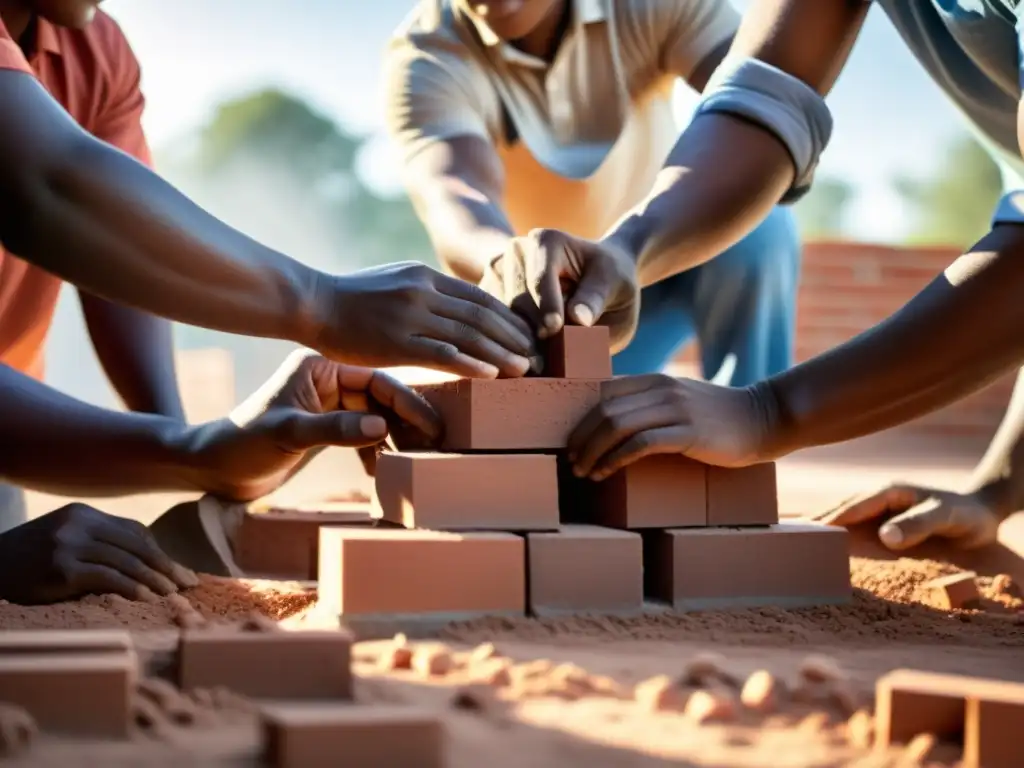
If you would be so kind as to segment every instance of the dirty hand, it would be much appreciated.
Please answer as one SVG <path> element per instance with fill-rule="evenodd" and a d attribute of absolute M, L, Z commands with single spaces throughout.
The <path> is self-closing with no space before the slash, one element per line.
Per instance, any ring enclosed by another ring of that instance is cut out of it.
<path fill-rule="evenodd" d="M 764 460 L 762 450 L 772 426 L 766 414 L 775 412 L 762 401 L 765 396 L 758 388 L 737 389 L 659 374 L 615 378 L 602 389 L 602 401 L 579 424 L 568 439 L 568 455 L 577 476 L 602 480 L 623 467 L 651 454 L 681 454 L 706 463 L 721 466 L 743 466 Z"/>
<path fill-rule="evenodd" d="M 482 288 L 496 296 L 528 321 L 539 338 L 543 339 L 558 331 L 567 323 L 588 326 L 598 324 L 610 327 L 613 353 L 627 346 L 634 335 L 639 317 L 640 299 L 634 260 L 625 250 L 609 242 L 588 241 L 553 229 L 539 229 L 511 241 L 504 254 L 494 261 L 481 284 Z"/>
<path fill-rule="evenodd" d="M 0 598 L 22 605 L 51 603 L 78 598 L 84 595 L 114 593 L 131 600 L 154 600 L 156 595 L 166 595 L 197 584 L 198 580 L 193 572 L 173 562 L 159 547 L 146 527 L 139 522 L 106 514 L 84 504 L 73 503 L 0 534 Z"/>
<path fill-rule="evenodd" d="M 200 487 L 209 492 L 233 500 L 248 501 L 269 493 L 298 471 L 316 450 L 329 446 L 363 447 L 378 444 L 388 435 L 389 424 L 422 433 L 427 443 L 438 439 L 443 429 L 439 416 L 419 394 L 380 371 L 337 363 L 307 351 L 294 352 L 269 381 L 234 411 L 230 419 L 198 427 L 192 439 L 194 462 L 201 473 Z"/>
<path fill-rule="evenodd" d="M 933 537 L 951 539 L 956 546 L 966 549 L 985 546 L 995 541 L 998 528 L 1004 516 L 980 494 L 962 494 L 905 484 L 893 484 L 879 491 L 854 498 L 815 518 L 819 522 L 844 527 L 882 518 L 883 522 L 878 532 L 880 541 L 891 550 L 903 550 L 911 548 Z"/>
<path fill-rule="evenodd" d="M 318 292 L 322 297 L 315 348 L 332 359 L 367 367 L 416 365 L 471 377 L 488 378 L 521 376 L 528 371 L 535 346 L 529 326 L 505 305 L 478 287 L 415 262 L 405 262 L 363 270 L 335 279 Z"/>

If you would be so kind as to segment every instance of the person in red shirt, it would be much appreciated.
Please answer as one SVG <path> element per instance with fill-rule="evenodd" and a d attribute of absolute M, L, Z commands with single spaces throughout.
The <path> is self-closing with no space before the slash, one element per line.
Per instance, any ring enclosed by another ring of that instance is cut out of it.
<path fill-rule="evenodd" d="M 117 23 L 97 8 L 101 0 L 0 0 L 0 363 L 33 378 L 42 379 L 44 346 L 63 279 L 77 286 L 91 338 L 108 377 L 131 410 L 184 418 L 175 381 L 170 328 L 161 317 L 220 330 L 296 341 L 341 361 L 365 365 L 420 364 L 474 376 L 523 375 L 535 354 L 528 326 L 508 309 L 476 287 L 410 262 L 338 277 L 320 273 L 252 241 L 203 212 L 149 170 L 150 152 L 140 123 L 144 107 L 139 64 Z M 20 491 L 0 485 L 0 531 L 25 518 Z M 60 439 L 59 425 L 51 425 L 53 439 Z"/>

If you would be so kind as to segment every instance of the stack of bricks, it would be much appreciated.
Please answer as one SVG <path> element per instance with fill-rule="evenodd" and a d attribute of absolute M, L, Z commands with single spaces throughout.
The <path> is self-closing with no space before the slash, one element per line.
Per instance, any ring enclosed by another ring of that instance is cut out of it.
<path fill-rule="evenodd" d="M 845 602 L 850 596 L 847 534 L 842 528 L 779 522 L 774 463 L 731 470 L 707 466 L 677 454 L 646 457 L 599 484 L 573 477 L 562 455 L 572 430 L 601 401 L 602 387 L 612 377 L 607 328 L 568 327 L 548 344 L 545 376 L 514 379 L 449 381 L 415 387 L 442 416 L 446 432 L 441 446 L 434 452 L 400 449 L 380 455 L 376 472 L 375 527 L 333 526 L 320 528 L 319 591 L 321 606 L 340 615 L 350 627 L 415 628 L 415 620 L 445 621 L 477 617 L 567 614 L 635 614 L 665 606 L 679 610 L 767 605 L 790 606 Z"/>

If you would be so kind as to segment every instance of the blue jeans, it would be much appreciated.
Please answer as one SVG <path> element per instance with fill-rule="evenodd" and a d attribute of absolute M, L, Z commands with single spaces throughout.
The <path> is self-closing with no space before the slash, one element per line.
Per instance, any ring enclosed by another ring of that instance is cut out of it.
<path fill-rule="evenodd" d="M 729 386 L 747 386 L 786 369 L 792 364 L 796 293 L 799 277 L 801 249 L 794 217 L 788 209 L 776 208 L 763 223 L 746 238 L 711 261 L 642 290 L 638 331 L 629 346 L 613 358 L 614 375 L 632 375 L 662 371 L 695 333 L 699 342 L 704 377 Z"/>

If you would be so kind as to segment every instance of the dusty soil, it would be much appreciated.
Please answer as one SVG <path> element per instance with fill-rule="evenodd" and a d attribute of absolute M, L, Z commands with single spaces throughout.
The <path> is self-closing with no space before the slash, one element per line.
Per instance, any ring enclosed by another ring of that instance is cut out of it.
<path fill-rule="evenodd" d="M 1024 601 L 1020 583 L 1000 569 L 1007 565 L 1006 553 L 994 551 L 955 558 L 897 558 L 881 549 L 870 530 L 855 534 L 851 570 L 857 596 L 849 606 L 796 610 L 763 609 L 678 615 L 663 613 L 637 619 L 487 620 L 449 626 L 435 642 L 409 644 L 415 655 L 431 649 L 451 654 L 451 670 L 439 676 L 394 667 L 394 642 L 361 643 L 356 650 L 359 702 L 405 702 L 434 708 L 445 718 L 450 736 L 450 766 L 647 766 L 670 765 L 735 766 L 887 766 L 908 758 L 905 749 L 882 756 L 869 750 L 873 683 L 878 676 L 900 666 L 1024 681 Z M 144 680 L 136 698 L 136 737 L 123 744 L 85 744 L 38 735 L 28 753 L 4 761 L 9 765 L 258 765 L 259 736 L 253 704 L 223 691 L 205 691 L 186 697 L 164 683 Z M 142 648 L 164 644 L 176 628 L 197 621 L 240 621 L 259 614 L 290 628 L 317 623 L 314 590 L 306 584 L 209 578 L 184 594 L 145 605 L 105 595 L 48 607 L 23 607 L 0 603 L 0 628 L 127 627 L 136 631 Z M 982 600 L 968 610 L 942 611 L 927 581 L 966 568 L 976 569 Z M 823 657 L 839 670 L 834 680 L 811 684 L 800 673 L 809 657 Z M 774 690 L 767 710 L 742 691 L 750 674 L 760 671 L 758 683 L 771 682 Z M 937 744 L 928 755 L 929 764 L 950 765 L 958 759 L 957 748 Z M 692 664 L 711 650 L 720 656 L 700 662 L 714 669 L 695 672 Z M 496 647 L 473 652 L 473 647 L 490 642 Z"/>

